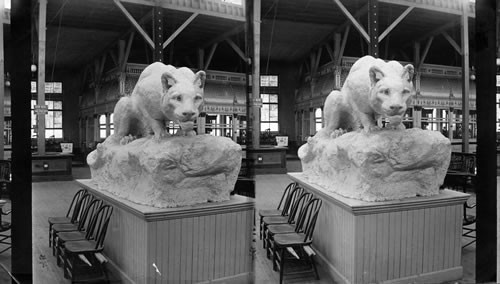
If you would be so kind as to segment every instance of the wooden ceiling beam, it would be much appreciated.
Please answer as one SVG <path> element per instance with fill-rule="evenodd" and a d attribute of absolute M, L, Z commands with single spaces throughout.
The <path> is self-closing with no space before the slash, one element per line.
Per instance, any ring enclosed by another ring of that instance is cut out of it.
<path fill-rule="evenodd" d="M 225 40 L 233 49 L 243 60 L 243 61 L 247 63 L 249 62 L 249 58 L 246 57 L 244 53 L 230 38 L 226 38 Z"/>
<path fill-rule="evenodd" d="M 423 64 L 425 60 L 431 45 L 433 41 L 434 37 L 433 36 L 429 38 L 427 42 L 422 55 L 419 60 L 417 68 L 420 68 Z"/>
<path fill-rule="evenodd" d="M 207 59 L 204 65 L 204 70 L 208 70 L 208 68 L 210 64 L 213 57 L 215 51 L 218 45 L 218 43 L 214 43 L 211 48 L 208 55 Z"/>
<path fill-rule="evenodd" d="M 143 37 L 150 46 L 152 48 L 154 48 L 154 42 L 144 30 L 133 17 L 126 9 L 119 0 L 113 0 L 113 1 L 118 8 L 122 11 L 127 18 L 132 24 L 135 28 Z"/>
<path fill-rule="evenodd" d="M 123 2 L 142 5 L 147 6 L 159 6 L 163 8 L 168 9 L 188 12 L 195 13 L 203 14 L 204 15 L 233 20 L 241 22 L 245 22 L 245 16 L 242 16 L 227 14 L 220 12 L 213 11 L 195 8 L 184 5 L 180 5 L 168 3 L 164 3 L 167 1 L 147 0 L 120 0 Z"/>
<path fill-rule="evenodd" d="M 205 44 L 200 48 L 204 48 L 208 47 L 213 46 L 213 44 L 221 42 L 225 40 L 225 39 L 244 31 L 245 24 L 241 24 L 239 25 L 238 25 L 232 29 L 216 37 Z"/>
<path fill-rule="evenodd" d="M 337 4 L 337 5 L 344 14 L 350 21 L 360 33 L 365 40 L 365 41 L 369 43 L 370 42 L 370 38 L 368 34 L 364 28 L 355 18 L 340 1 L 341 0 L 333 0 L 334 3 Z"/>
<path fill-rule="evenodd" d="M 196 12 L 197 13 L 194 13 L 178 28 L 177 29 L 163 44 L 163 48 L 167 47 L 184 29 L 200 14 Z"/>
<path fill-rule="evenodd" d="M 434 11 L 457 15 L 462 15 L 462 9 L 457 9 L 444 7 L 437 5 L 430 4 L 424 3 L 418 3 L 414 0 L 377 0 L 381 3 L 384 3 L 404 6 L 417 8 Z M 467 13 L 468 17 L 475 18 L 475 14 L 468 11 Z"/>
<path fill-rule="evenodd" d="M 457 17 L 457 19 L 447 23 L 422 36 L 416 39 L 415 41 L 421 41 L 426 40 L 431 37 L 441 34 L 442 32 L 459 25 L 459 20 Z"/>
<path fill-rule="evenodd" d="M 393 22 L 381 33 L 378 39 L 378 42 L 381 42 L 398 24 L 415 8 L 410 6 Z"/>
<path fill-rule="evenodd" d="M 441 32 L 441 33 L 445 38 L 457 52 L 461 55 L 463 54 L 462 47 L 458 45 L 454 39 L 445 31 Z"/>

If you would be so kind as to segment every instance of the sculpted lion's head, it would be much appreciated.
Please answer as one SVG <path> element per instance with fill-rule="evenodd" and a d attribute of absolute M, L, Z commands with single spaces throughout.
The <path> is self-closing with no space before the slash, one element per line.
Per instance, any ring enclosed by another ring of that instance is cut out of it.
<path fill-rule="evenodd" d="M 161 78 L 163 90 L 162 103 L 162 109 L 166 117 L 172 121 L 179 123 L 182 129 L 192 129 L 195 121 L 199 114 L 202 108 L 204 99 L 203 98 L 204 93 L 203 89 L 205 84 L 206 74 L 204 71 L 199 71 L 195 74 L 189 68 L 180 68 L 172 72 L 167 72 L 163 73 Z"/>
<path fill-rule="evenodd" d="M 410 64 L 404 66 L 394 61 L 392 61 L 385 64 L 382 68 L 378 66 L 372 66 L 369 70 L 369 74 L 371 83 L 370 94 L 370 103 L 376 112 L 386 117 L 391 117 L 402 116 L 406 112 L 407 106 L 407 101 L 410 97 L 414 89 L 413 88 L 412 80 L 414 72 L 414 67 Z"/>

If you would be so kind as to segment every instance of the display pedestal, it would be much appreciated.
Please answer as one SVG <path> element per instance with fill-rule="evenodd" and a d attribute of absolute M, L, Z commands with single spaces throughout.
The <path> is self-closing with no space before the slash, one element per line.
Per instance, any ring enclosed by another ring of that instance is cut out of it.
<path fill-rule="evenodd" d="M 315 227 L 313 245 L 318 255 L 316 259 L 331 275 L 338 283 L 406 283 L 410 282 L 431 283 L 438 283 L 460 279 L 463 273 L 461 262 L 461 250 L 463 205 L 470 195 L 450 190 L 442 190 L 437 196 L 410 198 L 396 201 L 370 202 L 346 198 L 305 181 L 303 173 L 288 173 L 289 177 L 317 197 L 324 201 Z"/>
<path fill-rule="evenodd" d="M 254 214 L 254 199 L 235 195 L 228 201 L 173 208 L 158 208 L 135 204 L 97 189 L 91 180 L 77 180 L 78 184 L 114 207 L 104 246 L 104 253 L 110 261 L 108 266 L 123 283 L 183 283 L 237 281 L 246 281 L 253 278 L 252 251 L 252 230 Z"/>

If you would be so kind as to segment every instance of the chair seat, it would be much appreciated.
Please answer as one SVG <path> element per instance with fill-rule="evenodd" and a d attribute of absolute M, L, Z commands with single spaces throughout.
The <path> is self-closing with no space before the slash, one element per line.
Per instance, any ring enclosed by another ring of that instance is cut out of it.
<path fill-rule="evenodd" d="M 280 224 L 287 223 L 289 218 L 288 216 L 268 216 L 270 217 L 265 217 L 263 218 L 263 222 L 268 225 L 271 224 Z"/>
<path fill-rule="evenodd" d="M 78 229 L 78 225 L 76 224 L 70 223 L 68 224 L 54 224 L 52 229 L 54 230 L 52 231 L 58 232 L 73 231 L 77 231 Z"/>
<path fill-rule="evenodd" d="M 73 253 L 80 253 L 87 252 L 95 250 L 96 244 L 96 242 L 92 240 L 80 240 L 76 241 L 69 241 L 65 243 L 65 249 L 70 252 Z"/>
<path fill-rule="evenodd" d="M 311 244 L 313 240 L 311 240 L 304 242 L 305 236 L 305 234 L 301 233 L 288 233 L 284 234 L 278 234 L 274 236 L 274 241 L 277 246 L 285 246 L 304 245 Z"/>
<path fill-rule="evenodd" d="M 270 225 L 267 227 L 268 231 L 271 235 L 289 233 L 294 233 L 295 231 L 295 226 L 287 223 L 288 224 L 280 224 Z"/>
<path fill-rule="evenodd" d="M 271 209 L 267 210 L 261 210 L 259 211 L 259 215 L 260 217 L 277 216 L 281 216 L 282 212 L 282 210 L 274 209 Z"/>
<path fill-rule="evenodd" d="M 84 240 L 85 238 L 86 233 L 81 231 L 70 231 L 66 232 L 60 232 L 58 235 L 60 242 L 76 241 L 80 240 Z"/>
<path fill-rule="evenodd" d="M 71 218 L 67 217 L 49 217 L 48 220 L 49 224 L 56 224 L 71 223 Z"/>

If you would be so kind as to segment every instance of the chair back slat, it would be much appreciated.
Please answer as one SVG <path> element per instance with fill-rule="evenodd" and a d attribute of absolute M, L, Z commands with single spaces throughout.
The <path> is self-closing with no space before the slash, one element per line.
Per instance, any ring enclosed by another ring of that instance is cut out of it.
<path fill-rule="evenodd" d="M 287 199 L 290 195 L 291 191 L 298 185 L 296 182 L 291 182 L 286 188 L 283 194 L 277 207 L 277 210 L 283 210 L 282 206 L 282 204 L 284 208 Z"/>
<path fill-rule="evenodd" d="M 291 212 L 292 206 L 297 199 L 301 196 L 304 191 L 303 187 L 297 186 L 296 187 L 292 189 L 285 202 L 281 215 L 284 216 L 288 216 Z"/>
<path fill-rule="evenodd" d="M 80 231 L 84 231 L 82 230 L 88 231 L 91 225 L 93 217 L 96 213 L 98 209 L 102 206 L 103 201 L 100 199 L 94 198 L 86 207 L 83 214 L 82 219 L 79 221 L 78 226 L 78 230 Z"/>
<path fill-rule="evenodd" d="M 84 214 L 85 208 L 90 204 L 94 197 L 90 194 L 87 192 L 85 192 L 82 197 L 76 205 L 74 209 L 72 214 L 71 221 L 72 223 L 76 223 L 80 221 L 82 218 Z"/>
<path fill-rule="evenodd" d="M 297 233 L 302 233 L 305 235 L 304 242 L 310 241 L 312 238 L 312 234 L 314 230 L 318 214 L 322 204 L 321 200 L 317 198 L 312 198 L 302 210 L 298 219 L 295 231 Z"/>
<path fill-rule="evenodd" d="M 11 161 L 7 160 L 0 160 L 0 182 L 7 182 L 11 181 Z"/>
<path fill-rule="evenodd" d="M 293 224 L 297 222 L 300 218 L 300 216 L 303 211 L 303 210 L 308 203 L 312 198 L 313 196 L 312 194 L 307 192 L 303 192 L 299 198 L 295 201 L 292 207 L 292 209 L 289 215 L 288 223 Z"/>
<path fill-rule="evenodd" d="M 96 245 L 95 249 L 99 249 L 102 247 L 111 215 L 113 211 L 113 207 L 109 205 L 102 205 L 97 212 L 92 220 L 90 227 L 86 235 L 86 239 L 95 241 Z"/>
<path fill-rule="evenodd" d="M 81 201 L 82 198 L 87 191 L 86 189 L 81 189 L 77 191 L 73 197 L 73 198 L 68 209 L 66 216 L 67 218 L 71 218 L 71 217 L 77 206 Z"/>

